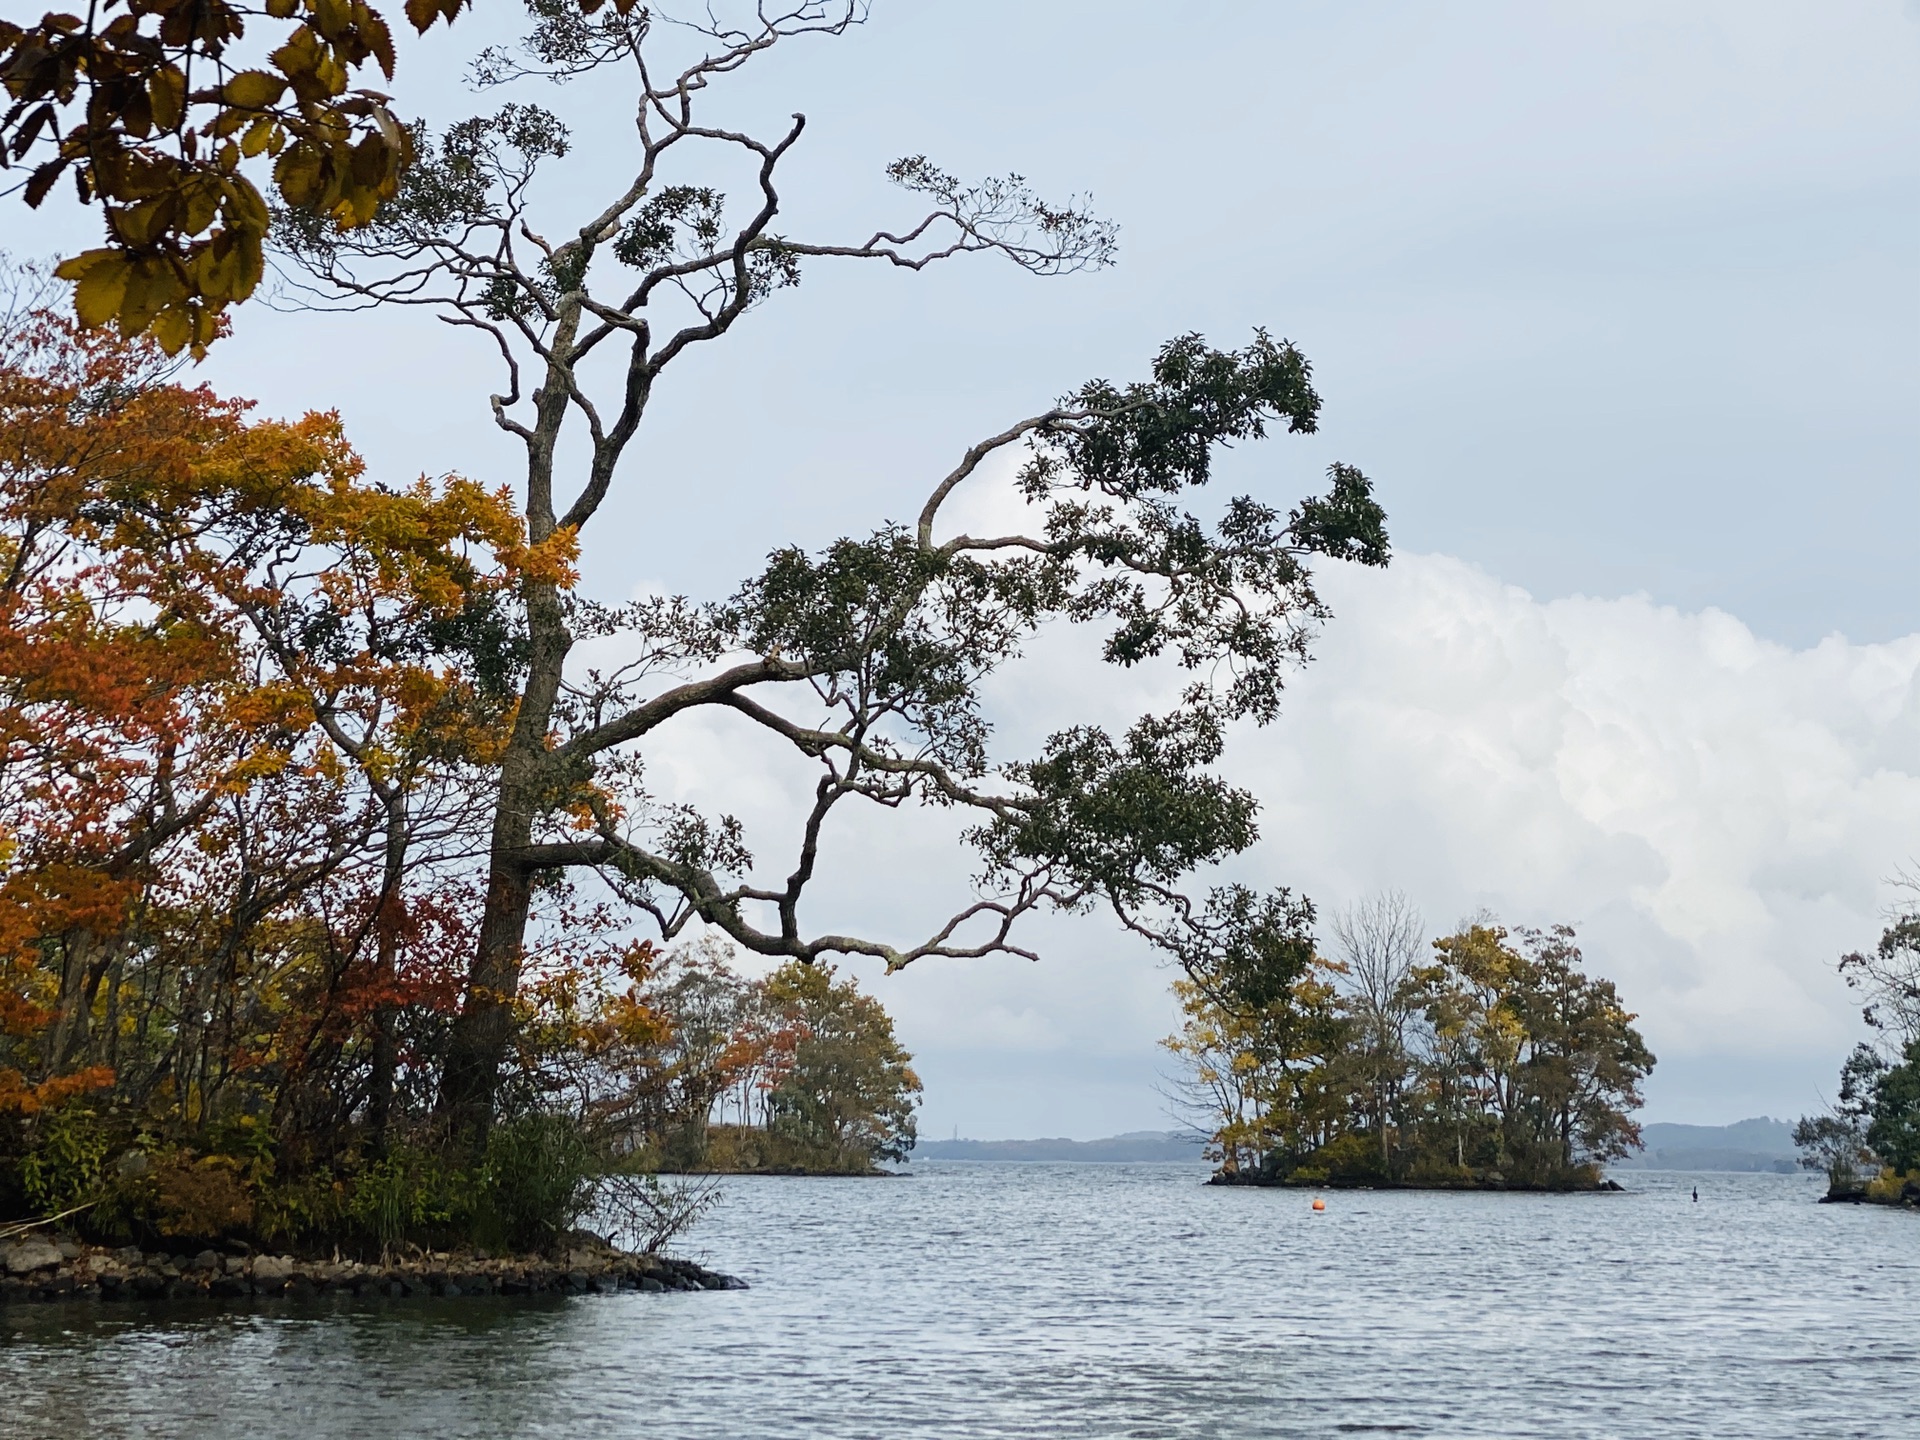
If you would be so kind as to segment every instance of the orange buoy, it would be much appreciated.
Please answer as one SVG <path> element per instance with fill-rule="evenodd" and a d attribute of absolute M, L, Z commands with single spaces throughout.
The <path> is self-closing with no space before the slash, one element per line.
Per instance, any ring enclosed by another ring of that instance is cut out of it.
<path fill-rule="evenodd" d="M 1325 1200 L 1316 1196 L 1312 1202 L 1312 1210 L 1317 1213 L 1324 1212 L 1326 1208 Z"/>

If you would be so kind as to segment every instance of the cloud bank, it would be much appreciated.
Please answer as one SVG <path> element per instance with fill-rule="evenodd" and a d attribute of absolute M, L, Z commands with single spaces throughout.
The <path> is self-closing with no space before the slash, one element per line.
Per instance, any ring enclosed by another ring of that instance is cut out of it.
<path fill-rule="evenodd" d="M 1832 957 L 1875 936 L 1887 878 L 1911 855 L 1920 803 L 1920 636 L 1856 646 L 1835 635 L 1804 651 L 1764 642 L 1724 611 L 1681 612 L 1640 597 L 1539 601 L 1467 564 L 1442 556 L 1408 556 L 1385 575 L 1328 577 L 1339 615 L 1282 728 L 1246 747 L 1269 798 L 1269 832 L 1304 881 L 1332 895 L 1398 882 L 1443 921 L 1482 903 L 1519 921 L 1570 920 L 1581 928 L 1590 956 L 1641 1009 L 1650 1040 L 1674 1053 L 1825 1054 L 1854 1033 L 1853 1007 L 1831 973 Z"/>

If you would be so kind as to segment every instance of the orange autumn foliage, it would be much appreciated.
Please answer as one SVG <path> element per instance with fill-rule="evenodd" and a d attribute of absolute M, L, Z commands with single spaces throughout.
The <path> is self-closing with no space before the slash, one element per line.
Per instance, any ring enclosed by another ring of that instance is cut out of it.
<path fill-rule="evenodd" d="M 51 308 L 26 274 L 17 305 L 0 319 L 0 1113 L 29 1114 L 108 1087 L 196 1124 L 215 1113 L 217 1094 L 266 1085 L 264 1104 L 293 1084 L 327 1092 L 326 1068 L 365 1042 L 370 1016 L 413 1004 L 452 1005 L 453 978 L 432 952 L 464 943 L 455 875 L 398 887 L 378 874 L 434 859 L 385 849 L 382 815 L 425 787 L 447 814 L 408 816 L 411 826 L 451 835 L 462 822 L 451 774 L 496 750 L 512 712 L 472 678 L 467 630 L 491 616 L 481 647 L 511 629 L 512 592 L 523 564 L 552 566 L 565 544 L 531 554 L 507 498 L 457 477 L 396 488 L 370 483 L 335 414 L 255 420 L 248 404 L 180 383 L 158 345 L 83 329 Z M 115 1079 L 130 1025 L 145 1048 L 134 1071 Z M 375 927 L 385 936 L 378 966 L 368 959 Z"/>

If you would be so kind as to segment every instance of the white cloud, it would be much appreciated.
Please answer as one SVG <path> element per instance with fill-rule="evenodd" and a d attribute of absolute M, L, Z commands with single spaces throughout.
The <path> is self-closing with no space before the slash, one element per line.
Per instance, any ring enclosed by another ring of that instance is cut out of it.
<path fill-rule="evenodd" d="M 1338 616 L 1280 728 L 1243 749 L 1268 796 L 1272 860 L 1330 898 L 1389 883 L 1405 886 L 1442 922 L 1479 903 L 1519 921 L 1571 920 L 1581 928 L 1590 960 L 1620 983 L 1656 1046 L 1674 1054 L 1832 1054 L 1854 1033 L 1853 1007 L 1830 967 L 1833 956 L 1876 935 L 1884 881 L 1911 853 L 1920 805 L 1920 635 L 1878 645 L 1851 645 L 1838 635 L 1800 652 L 1758 640 L 1737 619 L 1715 609 L 1687 615 L 1640 597 L 1538 601 L 1453 558 L 1410 555 L 1385 574 L 1328 576 Z"/>

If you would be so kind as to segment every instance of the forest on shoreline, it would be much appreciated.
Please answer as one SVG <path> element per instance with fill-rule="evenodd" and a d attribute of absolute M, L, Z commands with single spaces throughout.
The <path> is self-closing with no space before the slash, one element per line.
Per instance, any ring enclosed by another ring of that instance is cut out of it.
<path fill-rule="evenodd" d="M 1257 843 L 1257 800 L 1217 770 L 1234 726 L 1270 724 L 1324 617 L 1317 567 L 1389 563 L 1385 514 L 1361 469 L 1332 462 L 1317 494 L 1206 492 L 1225 449 L 1316 430 L 1322 403 L 1304 353 L 1253 324 L 1235 349 L 1174 333 L 1125 380 L 1067 378 L 1023 416 L 996 416 L 915 484 L 905 514 L 810 549 L 769 534 L 763 561 L 708 593 L 607 600 L 586 592 L 581 565 L 660 478 L 641 458 L 683 376 L 816 269 L 896 277 L 983 259 L 1051 278 L 1112 265 L 1118 230 L 1080 198 L 1046 200 L 1016 174 L 966 180 L 911 152 L 886 165 L 882 217 L 788 202 L 806 118 L 741 100 L 741 71 L 842 39 L 867 18 L 860 0 L 788 0 L 666 20 L 627 0 L 532 5 L 519 43 L 486 47 L 466 75 L 491 110 L 439 124 L 394 113 L 395 31 L 367 3 L 162 1 L 0 24 L 1 144 L 23 178 L 9 204 L 93 206 L 102 242 L 47 266 L 11 266 L 0 302 L 0 1223 L 326 1246 L 550 1243 L 587 1210 L 623 1212 L 654 1235 L 692 1212 L 658 1174 L 676 1165 L 863 1168 L 909 1141 L 915 1077 L 882 1022 L 831 970 L 850 955 L 886 966 L 1023 956 L 1036 917 L 1098 911 L 1182 966 L 1290 927 L 1290 897 L 1228 885 L 1195 894 L 1194 877 Z M 493 371 L 464 401 L 498 431 L 499 478 L 381 476 L 329 409 L 272 419 L 185 373 L 235 326 L 274 323 L 254 295 L 272 263 L 284 302 L 333 311 L 346 355 L 367 309 L 446 323 Z M 964 817 L 958 908 L 896 935 L 820 927 L 815 882 L 849 832 L 925 807 Z M 1158 661 L 1181 679 L 1162 705 L 1113 730 L 1078 714 L 1024 754 L 1006 751 L 984 696 L 1042 631 L 1073 637 L 1118 671 Z M 663 1120 L 665 1056 L 695 1033 L 660 1007 L 703 935 L 755 958 L 713 1075 L 738 1075 L 759 1123 Z M 764 748 L 790 812 L 755 833 L 722 807 L 726 773 L 660 777 L 648 759 L 703 725 Z M 955 512 L 1010 479 L 1020 512 L 1007 534 L 965 534 Z M 570 163 L 574 125 L 607 131 L 607 85 L 631 102 L 606 164 Z M 407 5 L 421 54 L 469 4 Z"/>
<path fill-rule="evenodd" d="M 687 369 L 817 267 L 903 273 L 983 259 L 1053 278 L 1113 264 L 1118 230 L 1079 199 L 1047 201 L 1016 175 L 967 181 L 912 153 L 886 166 L 894 223 L 815 214 L 816 237 L 780 228 L 801 116 L 752 134 L 725 121 L 741 69 L 842 37 L 866 19 L 858 0 L 800 0 L 668 24 L 624 1 L 533 6 L 520 44 L 488 48 L 468 76 L 497 108 L 447 124 L 406 123 L 353 77 L 397 65 L 387 21 L 362 4 L 156 4 L 0 25 L 6 159 L 27 176 L 13 203 L 94 205 L 103 243 L 44 265 L 9 263 L 0 290 L 0 1229 L 63 1224 L 108 1235 L 341 1247 L 548 1244 L 591 1209 L 657 1237 L 697 1209 L 657 1176 L 673 1166 L 865 1169 L 909 1140 L 914 1079 L 905 1056 L 831 972 L 836 963 L 1028 957 L 1035 918 L 1098 911 L 1181 965 L 1292 925 L 1289 897 L 1229 885 L 1191 894 L 1194 876 L 1257 843 L 1256 799 L 1217 771 L 1233 726 L 1270 724 L 1324 614 L 1316 567 L 1389 563 L 1385 513 L 1360 469 L 1333 462 L 1318 494 L 1202 496 L 1225 449 L 1316 430 L 1322 402 L 1302 352 L 1255 325 L 1236 349 L 1176 333 L 1127 380 L 1087 379 L 991 425 L 918 483 L 911 526 L 884 521 L 811 550 L 767 536 L 763 562 L 712 593 L 610 601 L 585 593 L 580 570 L 613 493 L 646 495 L 644 419 Z M 497 369 L 467 400 L 498 429 L 504 479 L 378 475 L 329 409 L 270 419 L 186 373 L 237 324 L 273 323 L 252 296 L 272 259 L 288 301 L 352 315 L 374 307 L 446 321 Z M 692 1033 L 662 1020 L 660 978 L 703 935 L 755 958 L 741 1035 L 797 1035 L 745 1060 L 762 1123 L 670 1127 L 657 1116 L 665 1053 Z M 832 840 L 922 807 L 963 815 L 965 897 L 903 937 L 818 927 L 814 894 Z M 983 696 L 1042 632 L 1090 638 L 1099 662 L 1123 669 L 1164 657 L 1187 672 L 1176 695 L 1115 731 L 1075 716 L 1026 754 L 1001 749 Z M 718 804 L 724 773 L 659 786 L 648 755 L 704 724 L 767 747 L 791 812 L 756 835 Z M 556 193 L 572 142 L 563 82 L 596 72 L 633 100 L 621 160 Z M 960 532 L 954 511 L 1011 476 L 1022 514 L 1009 534 Z M 866 1028 L 818 1088 L 801 1081 L 851 1016 Z M 455 0 L 405 12 L 421 35 L 469 8 Z M 879 1075 L 858 1117 L 819 1097 L 856 1094 Z"/>

